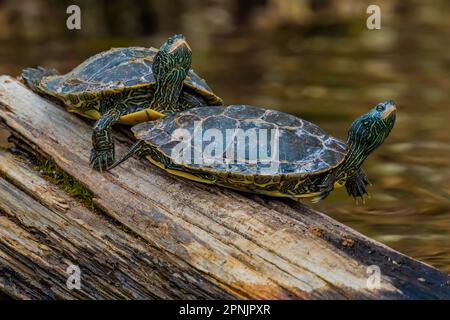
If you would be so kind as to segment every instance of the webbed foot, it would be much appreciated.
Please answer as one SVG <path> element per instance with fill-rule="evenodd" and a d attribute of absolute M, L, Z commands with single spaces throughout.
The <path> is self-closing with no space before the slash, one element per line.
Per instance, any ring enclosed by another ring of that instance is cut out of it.
<path fill-rule="evenodd" d="M 364 195 L 368 194 L 367 187 L 370 183 L 369 179 L 365 173 L 362 169 L 359 169 L 353 176 L 347 180 L 345 185 L 347 191 L 349 195 L 356 199 L 359 198 L 363 198 Z"/>
<path fill-rule="evenodd" d="M 90 166 L 94 169 L 101 171 L 106 171 L 109 166 L 114 163 L 115 155 L 115 151 L 114 144 L 111 132 L 110 125 L 105 129 L 99 129 L 98 127 L 94 127 L 92 138 L 93 149 L 91 150 L 90 161 Z M 103 124 L 100 120 L 95 124 Z"/>

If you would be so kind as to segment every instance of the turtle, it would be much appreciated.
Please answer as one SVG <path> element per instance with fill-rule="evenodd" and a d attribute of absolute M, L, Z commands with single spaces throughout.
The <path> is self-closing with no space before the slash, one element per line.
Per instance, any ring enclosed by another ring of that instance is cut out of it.
<path fill-rule="evenodd" d="M 328 134 L 317 125 L 284 112 L 246 105 L 214 106 L 192 109 L 151 122 L 140 123 L 131 129 L 138 140 L 121 159 L 115 162 L 109 169 L 113 168 L 134 154 L 147 158 L 150 162 L 172 174 L 203 183 L 214 184 L 242 191 L 278 197 L 302 198 L 313 197 L 313 203 L 324 199 L 336 188 L 345 186 L 349 195 L 364 198 L 370 181 L 361 166 L 370 153 L 382 144 L 393 128 L 396 116 L 396 105 L 391 99 L 378 104 L 365 114 L 355 120 L 348 131 L 347 141 L 344 142 Z"/>
<path fill-rule="evenodd" d="M 114 145 L 111 135 L 111 127 L 115 122 L 131 125 L 158 118 L 190 108 L 215 105 L 222 105 L 222 99 L 213 92 L 204 79 L 200 78 L 191 68 L 192 51 L 184 36 L 180 34 L 170 37 L 159 49 L 142 47 L 113 48 L 107 51 L 96 54 L 65 75 L 59 75 L 55 69 L 35 68 L 27 68 L 22 71 L 22 78 L 27 86 L 37 93 L 62 102 L 70 112 L 74 112 L 90 119 L 97 120 L 93 128 L 90 163 L 93 168 L 100 170 L 106 169 L 115 159 Z"/>

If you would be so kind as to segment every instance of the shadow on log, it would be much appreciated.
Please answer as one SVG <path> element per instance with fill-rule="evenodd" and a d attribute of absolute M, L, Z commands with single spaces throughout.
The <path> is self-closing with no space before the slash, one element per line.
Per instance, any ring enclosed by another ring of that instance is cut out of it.
<path fill-rule="evenodd" d="M 33 165 L 8 151 L 0 151 L 0 282 L 0 292 L 15 298 L 197 298 L 308 299 L 417 299 L 450 299 L 449 276 L 425 264 L 397 252 L 364 236 L 321 213 L 294 201 L 247 196 L 213 186 L 199 184 L 171 176 L 144 161 L 132 159 L 113 171 L 101 174 L 90 169 L 88 161 L 91 144 L 91 127 L 83 120 L 33 93 L 11 77 L 0 76 L 0 120 L 10 133 L 20 141 L 21 147 L 50 160 L 90 191 L 96 210 L 90 209 L 41 176 Z M 81 290 L 69 290 L 66 285 L 68 275 L 65 271 L 70 264 L 81 268 Z M 380 267 L 381 279 L 379 288 L 368 288 L 368 265 Z M 125 152 L 131 141 L 118 132 L 116 146 L 118 154 Z"/>

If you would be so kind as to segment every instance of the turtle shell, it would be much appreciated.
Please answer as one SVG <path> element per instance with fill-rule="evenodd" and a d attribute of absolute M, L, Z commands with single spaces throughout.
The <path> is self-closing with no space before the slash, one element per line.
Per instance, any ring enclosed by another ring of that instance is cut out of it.
<path fill-rule="evenodd" d="M 296 175 L 304 177 L 324 172 L 338 166 L 344 159 L 347 153 L 346 144 L 324 132 L 321 128 L 307 121 L 283 112 L 255 107 L 247 105 L 232 105 L 227 107 L 217 106 L 190 109 L 180 113 L 168 116 L 153 122 L 142 123 L 131 128 L 137 139 L 145 141 L 166 159 L 168 159 L 178 167 L 209 172 L 218 175 L 232 174 L 243 175 Z M 181 157 L 179 150 L 190 150 Z M 217 143 L 214 148 L 210 146 Z"/>
<path fill-rule="evenodd" d="M 123 90 L 143 86 L 154 85 L 155 81 L 152 70 L 152 66 L 153 58 L 159 50 L 154 48 L 134 47 L 126 48 L 115 48 L 102 52 L 91 57 L 67 74 L 63 75 L 48 76 L 42 79 L 40 86 L 42 90 L 51 95 L 58 96 L 84 94 Z M 210 105 L 221 105 L 222 99 L 215 95 L 203 79 L 201 78 L 191 69 L 184 83 L 186 87 L 202 95 Z"/>

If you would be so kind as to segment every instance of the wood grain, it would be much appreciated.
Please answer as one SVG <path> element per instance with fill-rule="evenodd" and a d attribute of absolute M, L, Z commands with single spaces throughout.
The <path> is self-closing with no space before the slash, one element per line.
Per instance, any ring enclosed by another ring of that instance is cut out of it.
<path fill-rule="evenodd" d="M 278 200 L 242 194 L 212 186 L 195 183 L 171 176 L 144 161 L 132 159 L 111 172 L 101 173 L 89 169 L 89 161 L 91 127 L 85 121 L 38 96 L 10 77 L 0 76 L 0 117 L 12 134 L 25 141 L 37 153 L 51 160 L 91 191 L 102 214 L 91 212 L 39 176 L 31 167 L 21 163 L 7 152 L 1 154 L 0 174 L 5 178 L 0 185 L 1 212 L 0 237 L 0 267 L 9 271 L 0 273 L 0 290 L 9 295 L 20 298 L 233 298 L 272 299 L 328 299 L 377 298 L 381 299 L 450 298 L 449 276 L 427 265 L 399 253 L 364 236 L 303 204 L 288 200 Z M 78 264 L 86 273 L 81 290 L 75 292 L 65 289 L 65 267 L 69 263 Z M 369 290 L 367 268 L 376 264 L 381 270 L 381 287 Z M 124 153 L 131 142 L 122 135 L 116 134 L 116 154 Z"/>

